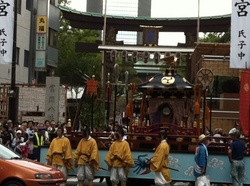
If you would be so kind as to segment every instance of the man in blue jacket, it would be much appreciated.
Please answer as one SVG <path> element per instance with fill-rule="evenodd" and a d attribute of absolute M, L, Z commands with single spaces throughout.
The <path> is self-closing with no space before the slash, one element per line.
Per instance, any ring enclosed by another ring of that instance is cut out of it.
<path fill-rule="evenodd" d="M 231 166 L 231 172 L 232 182 L 233 186 L 242 186 L 245 175 L 245 165 L 243 160 L 246 149 L 246 145 L 244 141 L 240 140 L 241 133 L 240 132 L 238 129 L 235 128 L 229 131 L 229 135 L 231 136 L 233 141 L 232 142 L 229 147 L 228 152 L 229 162 L 230 160 Z"/>
<path fill-rule="evenodd" d="M 208 141 L 207 137 L 203 134 L 201 134 L 198 138 L 198 144 L 195 151 L 195 156 L 194 161 L 195 159 L 194 170 L 194 176 L 195 176 L 197 180 L 197 178 L 206 174 L 207 160 L 208 156 L 208 152 L 207 147 Z"/>

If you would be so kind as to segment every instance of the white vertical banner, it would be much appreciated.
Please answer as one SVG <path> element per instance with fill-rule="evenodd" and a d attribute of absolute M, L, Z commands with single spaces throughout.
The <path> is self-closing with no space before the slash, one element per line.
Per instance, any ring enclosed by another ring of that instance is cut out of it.
<path fill-rule="evenodd" d="M 231 25 L 231 41 L 230 60 L 230 68 L 250 68 L 250 0 L 232 0 L 232 4 Z"/>
<path fill-rule="evenodd" d="M 0 3 L 0 64 L 11 64 L 12 62 L 12 55 L 13 45 L 14 17 L 14 0 L 1 0 Z"/>
<path fill-rule="evenodd" d="M 59 104 L 60 86 L 60 78 L 58 77 L 46 77 L 46 90 L 45 107 L 45 118 L 46 120 L 50 120 L 59 121 Z"/>

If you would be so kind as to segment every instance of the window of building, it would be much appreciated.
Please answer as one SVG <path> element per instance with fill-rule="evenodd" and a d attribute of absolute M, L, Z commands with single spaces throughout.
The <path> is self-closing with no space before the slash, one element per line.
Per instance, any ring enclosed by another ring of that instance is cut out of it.
<path fill-rule="evenodd" d="M 29 51 L 25 50 L 24 51 L 24 67 L 29 67 Z"/>
<path fill-rule="evenodd" d="M 26 0 L 26 9 L 30 11 L 32 10 L 32 1 L 34 0 Z"/>
<path fill-rule="evenodd" d="M 56 33 L 58 33 L 54 30 L 50 28 L 49 31 L 49 40 L 48 45 L 52 47 L 56 47 Z"/>
<path fill-rule="evenodd" d="M 20 14 L 21 14 L 21 6 L 22 2 L 21 4 L 22 1 L 21 0 L 17 0 L 17 13 Z"/>
<path fill-rule="evenodd" d="M 16 65 L 19 65 L 19 60 L 20 48 L 16 47 Z"/>

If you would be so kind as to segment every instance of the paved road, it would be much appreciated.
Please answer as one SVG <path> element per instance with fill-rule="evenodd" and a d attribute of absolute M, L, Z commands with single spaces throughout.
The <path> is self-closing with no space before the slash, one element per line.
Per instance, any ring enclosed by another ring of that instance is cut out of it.
<path fill-rule="evenodd" d="M 139 182 L 134 180 L 130 180 L 130 182 L 126 184 L 129 186 L 141 186 L 145 185 L 149 186 L 149 185 L 151 186 L 155 186 L 154 183 L 150 182 L 145 182 L 145 180 L 141 180 L 141 182 Z M 67 181 L 67 186 L 77 186 L 77 181 L 76 177 L 70 177 Z M 98 178 L 94 180 L 94 186 L 108 186 L 104 178 L 100 184 L 100 179 Z M 190 186 L 193 185 L 189 182 L 174 182 L 170 185 L 175 186 Z M 87 181 L 85 181 L 84 184 L 84 186 L 87 186 L 88 185 Z M 224 186 L 222 185 L 216 185 L 219 186 Z"/>
<path fill-rule="evenodd" d="M 155 185 L 151 182 L 147 182 L 147 181 L 142 179 L 140 180 L 135 180 L 129 179 L 127 183 L 128 186 L 152 186 L 150 185 L 154 186 Z M 67 181 L 67 186 L 77 186 L 77 181 L 76 177 L 70 177 Z M 98 178 L 94 180 L 94 186 L 108 186 L 105 179 L 100 183 L 100 179 Z M 85 181 L 84 184 L 84 186 L 88 185 L 87 181 Z"/>
<path fill-rule="evenodd" d="M 70 177 L 69 179 L 68 177 L 67 184 L 65 185 L 70 186 L 76 186 L 77 185 L 77 181 L 76 177 Z M 94 186 L 107 186 L 107 184 L 104 178 L 103 182 L 99 183 L 100 179 L 99 180 L 98 178 L 94 180 Z M 88 185 L 86 180 L 84 183 L 84 186 L 87 185 Z"/>

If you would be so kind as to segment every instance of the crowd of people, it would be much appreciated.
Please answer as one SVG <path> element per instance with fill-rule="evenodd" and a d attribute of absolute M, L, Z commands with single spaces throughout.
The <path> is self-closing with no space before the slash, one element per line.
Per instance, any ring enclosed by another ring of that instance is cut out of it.
<path fill-rule="evenodd" d="M 23 157 L 39 161 L 40 154 L 39 147 L 46 144 L 50 146 L 46 155 L 47 164 L 55 167 L 61 170 L 64 174 L 65 178 L 67 178 L 68 172 L 75 166 L 77 169 L 76 175 L 78 180 L 78 185 L 82 186 L 84 180 L 88 180 L 88 185 L 93 186 L 93 181 L 95 174 L 99 169 L 100 160 L 98 147 L 95 139 L 91 137 L 90 129 L 86 126 L 83 127 L 82 132 L 82 139 L 78 144 L 76 149 L 73 153 L 70 141 L 65 135 L 65 128 L 63 124 L 46 121 L 43 123 L 36 123 L 32 121 L 24 122 L 15 126 L 11 120 L 9 120 L 2 125 L 1 140 L 1 144 L 9 148 L 11 148 L 18 153 L 22 154 Z M 122 186 L 126 185 L 127 178 L 130 168 L 134 165 L 134 161 L 129 143 L 126 141 L 124 129 L 121 125 L 116 125 L 113 134 L 114 139 L 104 160 L 107 164 L 110 175 L 110 179 L 113 186 L 116 186 L 120 181 Z M 166 134 L 161 133 L 160 138 L 162 142 L 157 149 L 154 156 L 152 158 L 148 163 L 152 171 L 159 172 L 160 170 L 160 175 L 164 177 L 162 181 L 166 178 L 165 183 L 171 183 L 169 170 L 163 167 L 168 165 L 168 159 L 169 147 L 166 141 Z M 163 166 L 157 161 L 163 157 L 165 158 L 161 161 L 164 162 Z M 159 181 L 159 176 L 157 173 L 156 177 Z M 164 151 L 160 150 L 164 147 Z"/>
<path fill-rule="evenodd" d="M 50 121 L 46 120 L 44 123 L 40 123 L 31 121 L 24 121 L 20 123 L 14 123 L 10 120 L 6 120 L 8 121 L 1 123 L 0 140 L 0 144 L 12 149 L 16 152 L 20 154 L 25 158 L 29 158 L 30 159 L 39 161 L 40 155 L 39 145 L 40 146 L 45 145 L 49 145 L 53 138 L 57 136 L 56 132 L 58 127 L 64 125 L 58 122 L 57 124 L 55 121 Z M 66 132 L 66 128 L 64 127 L 64 132 Z"/>
<path fill-rule="evenodd" d="M 40 153 L 39 146 L 46 145 L 46 144 L 50 146 L 46 155 L 47 164 L 55 167 L 61 170 L 67 179 L 68 172 L 74 167 L 77 168 L 76 176 L 77 176 L 79 186 L 83 186 L 83 181 L 88 179 L 88 185 L 93 186 L 93 181 L 95 174 L 99 169 L 100 160 L 98 146 L 94 138 L 91 137 L 91 132 L 89 126 L 83 126 L 82 131 L 82 138 L 79 142 L 75 151 L 73 153 L 70 141 L 65 135 L 66 131 L 65 124 L 57 123 L 53 121 L 46 121 L 43 123 L 36 123 L 32 121 L 25 122 L 25 121 L 17 125 L 10 120 L 9 120 L 0 127 L 2 128 L 0 139 L 1 144 L 12 149 L 26 158 L 40 161 Z M 134 165 L 134 161 L 129 143 L 127 142 L 124 129 L 122 125 L 115 125 L 115 129 L 111 133 L 113 139 L 108 152 L 104 160 L 106 163 L 110 172 L 110 179 L 112 183 L 112 186 L 116 186 L 120 182 L 121 186 L 125 186 L 130 168 Z M 159 136 L 160 143 L 156 149 L 152 158 L 147 162 L 149 169 L 155 173 L 155 184 L 158 185 L 166 186 L 170 185 L 171 181 L 170 171 L 168 167 L 168 158 L 170 151 L 170 146 L 167 141 L 167 131 L 160 131 Z M 241 186 L 242 184 L 245 172 L 245 167 L 243 159 L 246 148 L 245 142 L 241 140 L 241 133 L 237 125 L 228 132 L 232 139 L 228 152 L 229 161 L 231 164 L 231 174 L 233 186 Z M 198 137 L 197 147 L 195 151 L 194 166 L 194 173 L 196 184 L 198 186 L 201 179 L 204 183 L 204 178 L 206 174 L 209 153 L 207 147 L 210 143 L 206 135 L 203 134 Z M 221 134 L 220 129 L 214 134 Z"/>
<path fill-rule="evenodd" d="M 97 143 L 90 135 L 90 129 L 86 126 L 82 129 L 83 137 L 73 154 L 69 139 L 66 136 L 66 129 L 65 124 L 57 123 L 54 121 L 50 121 L 46 120 L 44 123 L 40 123 L 29 121 L 16 124 L 9 120 L 1 124 L 1 130 L 0 143 L 5 146 L 22 155 L 23 158 L 28 158 L 33 160 L 40 161 L 40 152 L 39 147 L 45 145 L 50 145 L 46 156 L 47 164 L 55 167 L 61 170 L 64 174 L 66 179 L 69 171 L 75 166 L 77 170 L 78 185 L 81 186 L 84 180 L 88 180 L 89 186 L 92 186 L 95 173 L 99 168 L 99 153 Z M 110 151 L 105 160 L 107 163 L 112 174 L 111 182 L 116 186 L 117 180 L 122 182 L 122 186 L 126 184 L 125 181 L 130 167 L 134 164 L 132 154 L 128 142 L 124 140 L 124 129 L 118 127 L 114 133 L 115 140 L 111 146 Z M 123 178 L 119 177 L 122 170 L 124 170 Z M 112 170 L 119 168 L 119 174 L 116 175 L 117 172 Z"/>

